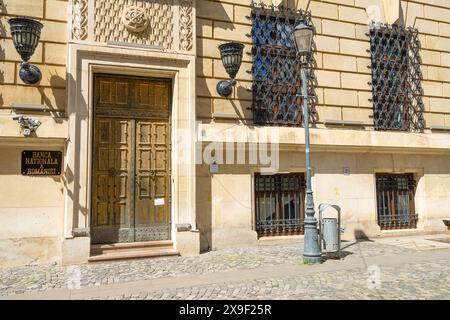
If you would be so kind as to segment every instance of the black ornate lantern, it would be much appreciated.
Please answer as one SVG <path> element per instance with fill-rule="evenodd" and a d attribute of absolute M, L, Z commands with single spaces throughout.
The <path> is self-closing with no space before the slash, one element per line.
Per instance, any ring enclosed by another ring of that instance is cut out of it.
<path fill-rule="evenodd" d="M 230 80 L 223 80 L 218 83 L 217 87 L 217 91 L 221 96 L 226 97 L 230 96 L 232 92 L 232 88 L 237 84 L 235 78 L 239 70 L 242 63 L 244 45 L 240 43 L 231 42 L 220 45 L 219 48 L 223 65 L 227 72 L 230 77 Z"/>
<path fill-rule="evenodd" d="M 34 84 L 40 81 L 42 77 L 41 71 L 36 66 L 29 64 L 29 60 L 34 53 L 38 43 L 43 25 L 39 22 L 35 20 L 27 18 L 11 18 L 9 21 L 13 42 L 16 49 L 23 61 L 19 73 L 19 75 L 23 82 L 30 85 Z"/>

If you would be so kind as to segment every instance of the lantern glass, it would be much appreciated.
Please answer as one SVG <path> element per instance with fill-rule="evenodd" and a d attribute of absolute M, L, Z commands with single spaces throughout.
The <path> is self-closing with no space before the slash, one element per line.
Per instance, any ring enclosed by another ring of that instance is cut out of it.
<path fill-rule="evenodd" d="M 313 30 L 310 26 L 306 25 L 302 22 L 295 28 L 294 33 L 294 39 L 297 52 L 301 55 L 311 54 L 311 51 L 313 34 Z"/>
<path fill-rule="evenodd" d="M 14 45 L 17 51 L 21 56 L 23 61 L 28 61 L 34 53 L 38 43 L 43 25 L 39 22 L 35 20 L 27 18 L 12 18 L 7 22 L 9 22 Z"/>
<path fill-rule="evenodd" d="M 222 62 L 225 68 L 231 79 L 235 78 L 240 68 L 242 62 L 244 45 L 240 43 L 230 42 L 231 43 L 226 43 L 219 46 L 219 50 L 220 50 Z"/>

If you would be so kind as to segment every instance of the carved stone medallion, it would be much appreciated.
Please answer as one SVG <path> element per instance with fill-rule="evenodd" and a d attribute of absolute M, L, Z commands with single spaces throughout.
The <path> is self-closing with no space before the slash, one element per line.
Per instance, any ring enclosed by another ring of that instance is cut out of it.
<path fill-rule="evenodd" d="M 149 19 L 145 10 L 146 9 L 136 6 L 131 6 L 126 8 L 123 12 L 121 20 L 127 30 L 131 32 L 142 32 L 148 27 L 149 23 Z"/>

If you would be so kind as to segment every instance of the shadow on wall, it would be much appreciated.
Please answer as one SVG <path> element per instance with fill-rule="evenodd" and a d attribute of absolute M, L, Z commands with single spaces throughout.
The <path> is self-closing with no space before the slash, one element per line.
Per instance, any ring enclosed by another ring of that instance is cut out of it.
<path fill-rule="evenodd" d="M 54 117 L 53 118 L 55 122 L 61 123 L 64 120 L 58 114 L 64 114 L 67 107 L 66 104 L 66 79 L 58 75 L 51 75 L 50 80 L 50 87 L 52 91 L 52 94 L 54 98 L 54 101 L 50 101 L 48 93 L 45 92 L 43 87 L 37 87 L 42 99 L 43 104 L 47 106 Z"/>
<path fill-rule="evenodd" d="M 209 167 L 205 165 L 197 165 L 196 168 L 197 176 L 196 183 L 196 187 L 197 219 L 197 227 L 200 231 L 200 252 L 204 253 L 212 250 L 213 246 L 212 241 L 212 193 L 211 178 L 209 172 Z"/>
<path fill-rule="evenodd" d="M 1 19 L 0 21 L 0 38 L 6 38 L 7 36 L 6 32 L 6 28 L 3 21 Z M 3 0 L 0 0 L 0 14 L 5 14 L 7 13 L 5 5 L 3 4 Z M 4 60 L 5 58 L 5 49 L 1 47 L 0 48 L 0 60 Z"/>
<path fill-rule="evenodd" d="M 68 197 L 72 200 L 74 205 L 73 212 L 69 212 L 68 215 L 73 217 L 73 228 L 79 228 L 79 223 L 83 218 L 87 223 L 88 215 L 87 207 L 81 204 L 80 197 L 80 193 L 81 185 L 80 180 L 83 179 L 79 175 L 81 164 L 81 149 L 87 147 L 78 143 L 72 146 L 77 149 L 72 150 L 73 155 L 73 167 L 70 167 L 71 163 L 65 161 L 66 165 L 63 169 L 64 174 L 62 176 L 65 189 Z M 71 112 L 78 111 L 82 114 L 87 114 L 88 102 L 81 97 L 82 101 L 77 101 L 77 110 L 72 109 Z M 82 128 L 81 127 L 81 121 L 75 121 L 75 126 L 72 131 L 74 141 L 80 141 Z M 73 76 L 68 74 L 66 83 L 69 88 L 69 83 L 72 87 L 76 87 L 76 80 Z M 54 75 L 51 80 L 59 82 L 62 78 Z M 80 212 L 83 217 L 78 217 Z M 66 115 L 70 116 L 66 111 Z"/>
<path fill-rule="evenodd" d="M 2 20 L 0 20 L 0 38 L 2 38 L 6 37 L 6 29 Z M 0 14 L 5 14 L 6 12 L 6 8 L 3 2 L 3 0 L 0 0 Z M 5 58 L 5 49 L 1 47 L 0 48 L 0 60 L 4 60 Z M 0 70 L 0 83 L 3 83 L 5 79 L 4 72 L 3 70 Z M 4 102 L 2 94 L 0 92 L 0 108 L 4 106 Z"/>
<path fill-rule="evenodd" d="M 318 66 L 314 54 L 317 50 L 317 46 L 315 42 L 313 36 L 312 48 L 312 52 L 309 72 L 308 83 L 308 88 L 312 91 L 309 94 L 309 120 L 315 128 L 315 124 L 320 120 L 318 114 L 316 106 L 318 105 L 318 96 L 316 92 L 316 89 L 318 85 L 317 79 L 315 75 L 315 70 L 318 70 Z M 315 26 L 313 25 L 313 26 L 315 30 Z"/>
<path fill-rule="evenodd" d="M 5 3 L 4 5 L 4 0 L 0 0 L 0 12 L 1 14 L 5 14 L 7 13 L 7 9 Z"/>

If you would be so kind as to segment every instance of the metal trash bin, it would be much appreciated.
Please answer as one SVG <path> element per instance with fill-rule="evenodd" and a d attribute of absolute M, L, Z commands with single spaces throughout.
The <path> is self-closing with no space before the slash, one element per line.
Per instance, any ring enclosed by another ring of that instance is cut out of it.
<path fill-rule="evenodd" d="M 322 223 L 321 227 L 323 236 L 322 238 L 323 244 L 323 252 L 336 252 L 340 250 L 340 235 L 338 223 L 338 219 L 334 218 L 323 218 L 321 222 Z"/>
<path fill-rule="evenodd" d="M 327 253 L 337 253 L 340 258 L 341 242 L 341 208 L 336 205 L 324 204 L 320 204 L 319 209 L 319 239 L 320 245 L 322 252 Z M 323 218 L 324 211 L 330 207 L 334 209 L 337 213 L 337 218 Z"/>

